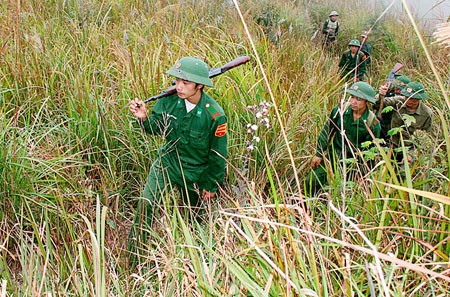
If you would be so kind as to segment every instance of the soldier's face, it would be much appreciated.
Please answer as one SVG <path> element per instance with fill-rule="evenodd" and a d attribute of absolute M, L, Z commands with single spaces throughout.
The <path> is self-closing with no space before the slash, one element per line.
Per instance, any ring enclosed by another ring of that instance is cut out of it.
<path fill-rule="evenodd" d="M 350 103 L 353 111 L 364 112 L 367 107 L 367 101 L 361 98 L 355 97 L 356 96 L 351 96 L 350 99 Z"/>
<path fill-rule="evenodd" d="M 359 48 L 358 46 L 350 46 L 350 50 L 352 54 L 356 54 Z"/>
<path fill-rule="evenodd" d="M 420 99 L 408 98 L 405 104 L 405 105 L 408 109 L 413 110 L 417 109 L 418 106 L 420 102 Z"/>
<path fill-rule="evenodd" d="M 201 89 L 203 85 L 197 84 L 193 82 L 188 81 L 177 78 L 175 82 L 177 94 L 180 98 L 184 99 L 188 99 L 193 97 L 197 97 L 201 91 Z"/>
<path fill-rule="evenodd" d="M 334 15 L 330 17 L 331 21 L 333 21 L 333 22 L 337 20 L 337 16 L 335 15 Z"/>

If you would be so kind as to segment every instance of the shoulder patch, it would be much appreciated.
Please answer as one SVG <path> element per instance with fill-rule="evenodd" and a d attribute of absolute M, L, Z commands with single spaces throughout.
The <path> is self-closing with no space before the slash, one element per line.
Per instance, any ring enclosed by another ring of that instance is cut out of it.
<path fill-rule="evenodd" d="M 205 108 L 209 113 L 214 120 L 216 120 L 216 118 L 222 115 L 222 113 L 215 109 L 212 105 L 213 104 L 207 103 L 206 103 L 204 107 L 205 107 Z"/>
<path fill-rule="evenodd" d="M 216 130 L 215 132 L 215 136 L 218 137 L 222 137 L 226 135 L 227 129 L 226 131 L 227 125 L 227 123 L 226 123 L 219 125 Z"/>

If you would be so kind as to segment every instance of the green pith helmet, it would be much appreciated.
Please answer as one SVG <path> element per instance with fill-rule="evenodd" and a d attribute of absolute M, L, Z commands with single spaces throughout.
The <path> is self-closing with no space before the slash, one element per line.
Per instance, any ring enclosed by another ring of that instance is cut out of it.
<path fill-rule="evenodd" d="M 349 43 L 348 46 L 355 46 L 360 47 L 361 45 L 360 41 L 356 39 L 352 39 Z"/>
<path fill-rule="evenodd" d="M 330 17 L 333 16 L 339 16 L 339 15 L 337 11 L 331 11 L 329 15 Z"/>
<path fill-rule="evenodd" d="M 427 96 L 424 89 L 424 86 L 418 82 L 414 81 L 409 83 L 402 89 L 401 94 L 402 95 L 408 98 L 419 99 L 423 99 L 427 98 Z"/>
<path fill-rule="evenodd" d="M 352 95 L 354 96 L 365 100 L 372 104 L 375 103 L 375 92 L 374 90 L 368 83 L 364 82 L 356 82 L 349 88 L 347 92 Z"/>
<path fill-rule="evenodd" d="M 410 79 L 408 77 L 401 75 L 402 76 L 395 77 L 394 81 L 392 83 L 393 87 L 397 88 L 401 90 L 409 83 L 410 83 Z"/>
<path fill-rule="evenodd" d="M 213 85 L 212 81 L 209 78 L 209 72 L 207 64 L 199 59 L 194 57 L 184 57 L 177 61 L 175 65 L 169 69 L 166 73 L 175 77 L 188 81 L 212 87 Z"/>

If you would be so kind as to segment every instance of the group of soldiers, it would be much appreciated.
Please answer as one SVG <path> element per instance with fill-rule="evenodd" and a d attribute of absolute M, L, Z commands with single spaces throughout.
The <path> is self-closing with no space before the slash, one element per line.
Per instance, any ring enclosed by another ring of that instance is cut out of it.
<path fill-rule="evenodd" d="M 208 66 L 200 59 L 193 57 L 184 57 L 166 72 L 175 78 L 176 93 L 158 100 L 149 113 L 143 100 L 135 99 L 130 102 L 130 110 L 146 132 L 165 137 L 165 144 L 159 149 L 159 156 L 152 165 L 143 191 L 141 206 L 137 214 L 134 227 L 130 233 L 130 242 L 142 242 L 138 230 L 153 224 L 155 211 L 167 191 L 172 188 L 178 189 L 186 205 L 202 211 L 202 204 L 214 198 L 219 186 L 224 181 L 227 153 L 227 117 L 218 103 L 204 92 L 204 87 L 214 85 L 209 77 Z M 346 91 L 350 96 L 347 102 L 334 106 L 320 134 L 317 144 L 317 149 L 311 163 L 313 169 L 305 181 L 305 193 L 312 196 L 317 194 L 326 183 L 330 171 L 335 170 L 342 160 L 355 159 L 358 169 L 352 172 L 361 172 L 361 167 L 370 168 L 360 152 L 365 150 L 364 143 L 371 142 L 376 138 L 385 137 L 388 146 L 394 150 L 406 145 L 416 130 L 430 131 L 432 122 L 432 111 L 421 101 L 427 97 L 423 85 L 404 76 L 397 76 L 393 82 L 380 87 L 378 95 L 370 84 L 364 81 L 364 71 L 355 72 L 356 66 L 348 66 L 347 61 L 355 58 L 360 52 L 361 43 L 357 40 L 352 40 L 349 45 L 350 49 L 341 60 L 342 67 L 357 78 Z M 339 27 L 337 20 L 338 13 L 334 11 L 330 15 L 330 20 L 324 26 L 324 32 L 330 45 L 335 42 Z M 399 163 L 409 161 L 409 156 L 401 153 L 391 153 Z M 401 133 L 387 136 L 386 131 L 394 127 L 402 128 Z M 388 113 L 377 112 L 379 117 L 374 113 L 377 109 L 381 110 L 385 106 L 391 106 L 392 110 Z M 411 116 L 414 120 L 405 121 L 405 115 Z M 368 35 L 363 34 L 363 41 Z M 370 109 L 373 104 L 374 112 Z"/>
<path fill-rule="evenodd" d="M 345 80 L 348 76 L 354 82 L 346 92 L 351 95 L 347 103 L 336 105 L 331 112 L 319 136 L 315 155 L 312 160 L 312 170 L 305 180 L 305 192 L 310 195 L 316 195 L 327 182 L 327 176 L 338 167 L 343 167 L 345 161 L 346 172 L 349 178 L 356 178 L 370 169 L 370 162 L 365 161 L 362 153 L 365 149 L 364 145 L 373 141 L 374 138 L 381 139 L 385 146 L 389 148 L 390 156 L 399 164 L 412 161 L 411 155 L 401 147 L 414 148 L 411 138 L 417 130 L 430 132 L 432 127 L 432 110 L 422 102 L 427 96 L 424 86 L 416 81 L 412 81 L 404 75 L 399 75 L 379 88 L 377 95 L 372 86 L 366 82 L 364 77 L 366 66 L 370 61 L 371 49 L 370 45 L 366 48 L 367 54 L 361 50 L 362 43 L 355 39 L 349 42 L 350 49 L 343 54 L 339 64 L 341 78 Z M 338 13 L 333 10 L 330 14 L 330 20 L 324 23 L 325 45 L 329 46 L 336 40 L 338 24 L 333 25 L 335 30 L 327 29 L 327 23 L 337 22 Z M 363 32 L 362 37 L 363 43 L 367 44 L 367 32 Z M 387 132 L 395 128 L 399 128 L 398 133 L 393 133 L 391 137 Z M 328 36 L 333 36 L 332 41 L 327 43 Z M 353 164 L 349 164 L 345 160 L 354 160 Z M 368 107 L 371 103 L 373 111 Z"/>
<path fill-rule="evenodd" d="M 333 108 L 319 136 L 316 152 L 312 162 L 312 169 L 305 182 L 305 192 L 311 196 L 316 195 L 327 182 L 327 176 L 338 167 L 343 167 L 343 163 L 347 160 L 354 160 L 353 164 L 346 163 L 347 168 L 346 172 L 350 178 L 357 178 L 367 172 L 371 166 L 370 161 L 365 160 L 362 151 L 366 150 L 365 143 L 372 142 L 374 138 L 382 139 L 393 159 L 400 165 L 404 162 L 411 162 L 412 158 L 408 151 L 404 155 L 402 147 L 413 149 L 412 137 L 417 130 L 430 132 L 432 127 L 432 110 L 422 102 L 427 96 L 423 85 L 416 81 L 411 81 L 405 76 L 399 76 L 391 83 L 392 91 L 388 84 L 380 87 L 377 95 L 374 90 L 367 82 L 360 81 L 353 84 L 347 91 L 350 97 L 347 103 L 339 104 Z M 395 128 L 400 128 L 399 132 L 389 136 L 387 132 Z M 382 113 L 381 106 L 390 107 L 388 112 Z M 368 107 L 372 104 L 373 111 Z M 381 113 L 381 117 L 376 116 Z"/>
<path fill-rule="evenodd" d="M 352 82 L 364 81 L 366 73 L 371 63 L 372 47 L 368 40 L 369 32 L 363 31 L 361 34 L 361 39 L 359 40 L 355 38 L 351 40 L 348 44 L 349 49 L 344 52 L 341 57 L 338 65 L 341 78 L 354 81 Z M 323 40 L 323 44 L 325 48 L 330 49 L 337 42 L 337 38 L 339 31 L 339 23 L 337 19 L 339 15 L 337 11 L 331 11 L 328 18 L 323 24 L 322 28 Z"/>

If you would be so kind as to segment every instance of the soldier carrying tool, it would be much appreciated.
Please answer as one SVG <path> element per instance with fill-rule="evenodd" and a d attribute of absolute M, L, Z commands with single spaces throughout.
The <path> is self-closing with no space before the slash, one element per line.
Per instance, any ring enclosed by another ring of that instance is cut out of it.
<path fill-rule="evenodd" d="M 392 134 L 391 142 L 394 149 L 402 146 L 401 138 L 406 146 L 411 146 L 412 144 L 410 140 L 415 131 L 420 130 L 430 132 L 432 127 L 432 110 L 422 102 L 422 100 L 428 98 L 423 85 L 418 82 L 414 81 L 409 83 L 401 90 L 400 95 L 383 98 L 389 88 L 385 85 L 381 86 L 379 92 L 380 95 L 375 98 L 375 103 L 374 108 L 379 108 L 380 102 L 383 102 L 384 106 L 391 106 L 394 108 L 390 125 L 390 128 L 403 128 L 401 133 Z M 402 162 L 405 158 L 402 153 L 398 153 L 394 151 L 394 155 L 397 161 Z M 410 162 L 412 159 L 408 154 L 405 159 Z M 413 120 L 407 118 L 411 116 Z"/>
<path fill-rule="evenodd" d="M 196 218 L 202 209 L 202 203 L 215 198 L 219 185 L 224 181 L 227 152 L 227 118 L 221 106 L 203 91 L 205 86 L 213 86 L 206 63 L 195 57 L 183 57 L 166 73 L 175 77 L 175 93 L 169 96 L 165 96 L 157 101 L 149 115 L 144 101 L 137 99 L 130 102 L 130 111 L 139 121 L 145 132 L 155 135 L 159 135 L 165 138 L 165 143 L 159 150 L 159 156 L 152 164 L 145 184 L 139 209 L 129 237 L 130 248 L 135 250 L 135 245 L 144 242 L 146 237 L 141 230 L 150 228 L 154 220 L 155 211 L 167 191 L 177 187 L 184 201 Z"/>
<path fill-rule="evenodd" d="M 329 19 L 327 19 L 324 23 L 322 27 L 322 33 L 324 37 L 324 46 L 327 48 L 331 48 L 331 47 L 336 41 L 338 35 L 339 29 L 339 23 L 337 19 L 339 15 L 337 11 L 331 11 L 329 15 Z"/>

